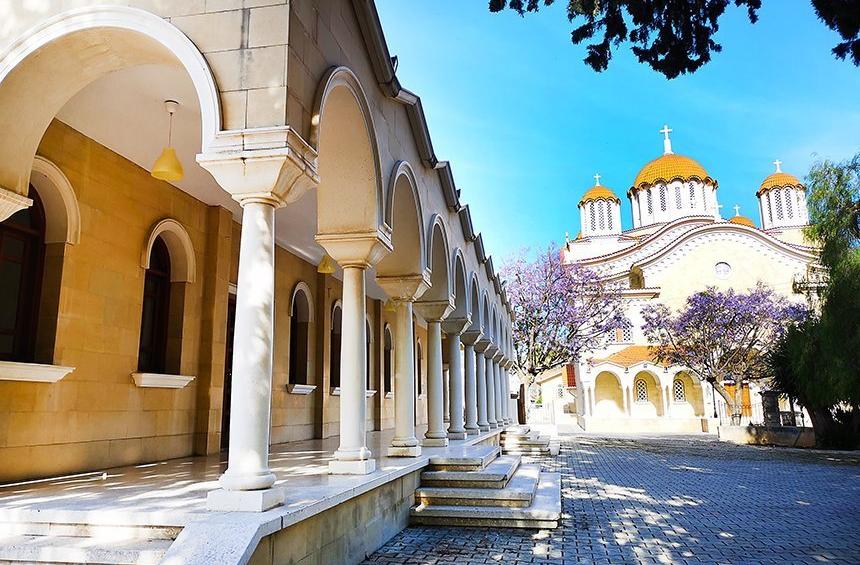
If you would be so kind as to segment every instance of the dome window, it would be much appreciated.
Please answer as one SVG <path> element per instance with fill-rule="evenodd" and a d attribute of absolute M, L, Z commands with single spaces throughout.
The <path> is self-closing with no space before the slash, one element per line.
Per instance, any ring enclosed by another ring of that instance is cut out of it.
<path fill-rule="evenodd" d="M 730 265 L 726 262 L 719 262 L 715 264 L 714 269 L 715 274 L 718 279 L 724 280 L 728 278 L 730 274 L 732 269 Z"/>

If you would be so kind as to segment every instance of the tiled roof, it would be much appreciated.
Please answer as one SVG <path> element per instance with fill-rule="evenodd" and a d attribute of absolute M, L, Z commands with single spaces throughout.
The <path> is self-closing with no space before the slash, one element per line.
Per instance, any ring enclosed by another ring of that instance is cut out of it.
<path fill-rule="evenodd" d="M 645 185 L 652 185 L 659 181 L 667 182 L 677 179 L 686 181 L 692 178 L 696 178 L 703 181 L 708 179 L 716 183 L 708 174 L 702 165 L 693 159 L 682 155 L 672 154 L 665 154 L 646 164 L 637 175 L 632 188 L 637 189 Z"/>
<path fill-rule="evenodd" d="M 649 345 L 631 345 L 602 359 L 592 359 L 592 364 L 594 365 L 606 362 L 610 362 L 625 367 L 629 367 L 643 362 L 647 362 L 662 366 L 669 366 L 665 363 L 659 362 L 653 354 Z"/>
<path fill-rule="evenodd" d="M 797 177 L 788 173 L 780 172 L 776 172 L 765 178 L 756 194 L 759 195 L 771 189 L 788 186 L 797 187 L 804 187 Z"/>
<path fill-rule="evenodd" d="M 620 200 L 610 188 L 600 185 L 595 185 L 588 190 L 583 196 L 580 201 L 580 204 L 584 203 L 588 201 L 603 199 L 614 201 L 620 204 Z"/>

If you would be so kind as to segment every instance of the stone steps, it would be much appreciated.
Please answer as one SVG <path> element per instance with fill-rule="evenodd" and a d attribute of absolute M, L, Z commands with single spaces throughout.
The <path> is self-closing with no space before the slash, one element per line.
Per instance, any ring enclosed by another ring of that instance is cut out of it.
<path fill-rule="evenodd" d="M 510 454 L 542 456 L 551 455 L 557 455 L 559 450 L 558 445 L 551 442 L 550 438 L 543 436 L 537 431 L 533 431 L 527 426 L 514 426 L 503 431 L 500 440 L 503 453 Z"/>
<path fill-rule="evenodd" d="M 421 473 L 421 485 L 431 487 L 470 488 L 503 488 L 513 475 L 520 463 L 521 458 L 516 455 L 503 455 L 498 457 L 480 470 L 464 471 L 450 471 L 446 470 L 436 471 L 430 470 Z"/>
<path fill-rule="evenodd" d="M 420 505 L 412 510 L 411 519 L 412 524 L 456 526 L 481 526 L 527 528 L 557 528 L 561 515 L 560 473 L 541 473 L 536 493 L 530 507 L 499 507 L 448 505 Z"/>
<path fill-rule="evenodd" d="M 490 506 L 523 508 L 531 505 L 537 490 L 540 472 L 540 467 L 536 465 L 521 465 L 504 488 L 488 488 L 432 487 L 420 486 L 415 493 L 416 501 L 419 505 L 464 506 Z"/>
<path fill-rule="evenodd" d="M 0 522 L 0 565 L 27 563 L 52 563 L 56 564 L 89 563 L 119 565 L 146 565 L 158 563 L 181 531 L 180 527 L 102 525 L 48 522 Z"/>
<path fill-rule="evenodd" d="M 500 455 L 501 451 L 500 446 L 484 445 L 477 446 L 450 447 L 444 455 L 434 455 L 429 458 L 429 470 L 434 471 L 476 471 L 481 470 Z"/>

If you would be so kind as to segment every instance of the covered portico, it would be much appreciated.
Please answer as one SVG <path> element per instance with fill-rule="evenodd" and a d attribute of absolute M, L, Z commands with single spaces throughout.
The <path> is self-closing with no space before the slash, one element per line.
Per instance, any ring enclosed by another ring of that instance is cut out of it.
<path fill-rule="evenodd" d="M 272 465 L 271 444 L 318 438 L 327 454 L 314 460 L 313 472 L 367 477 L 351 484 L 381 485 L 389 467 L 418 469 L 428 449 L 492 440 L 493 435 L 479 434 L 481 415 L 493 415 L 484 427 L 495 430 L 511 422 L 506 373 L 510 357 L 510 307 L 448 166 L 435 157 L 418 97 L 398 85 L 382 36 L 372 33 L 376 11 L 370 3 L 343 4 L 356 19 L 344 22 L 366 38 L 362 50 L 345 57 L 356 66 L 321 64 L 342 58 L 311 38 L 288 40 L 289 33 L 261 34 L 236 46 L 208 35 L 202 20 L 226 15 L 154 13 L 133 7 L 104 6 L 20 16 L 21 29 L 0 44 L 0 125 L 11 134 L 0 140 L 0 220 L 10 235 L 33 209 L 32 274 L 46 301 L 18 283 L 2 298 L 28 319 L 7 329 L 16 344 L 0 360 L 1 459 L 16 461 L 2 470 L 0 482 L 21 481 L 114 468 L 122 464 L 172 466 L 164 460 L 200 455 L 176 466 L 221 465 L 220 450 L 227 446 L 226 466 L 216 485 L 209 474 L 200 489 L 192 472 L 183 492 L 207 497 L 209 511 L 263 511 L 296 499 L 288 476 L 279 474 L 283 458 L 305 461 L 297 451 L 283 448 Z M 176 178 L 154 180 L 149 171 L 166 142 L 185 171 Z M 442 343 L 448 345 L 450 402 L 444 426 Z M 306 68 L 268 59 L 274 48 L 305 55 Z M 299 26 L 304 16 L 283 5 L 284 14 L 249 10 L 250 19 L 278 16 Z M 416 402 L 426 402 L 427 426 L 416 431 Z M 415 354 L 418 334 L 422 335 L 426 360 Z M 242 62 L 256 56 L 253 73 Z M 378 430 L 369 442 L 368 423 Z"/>

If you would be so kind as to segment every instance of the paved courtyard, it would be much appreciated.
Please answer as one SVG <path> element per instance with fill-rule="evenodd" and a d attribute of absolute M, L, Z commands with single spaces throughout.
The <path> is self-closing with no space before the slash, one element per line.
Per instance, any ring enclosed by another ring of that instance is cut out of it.
<path fill-rule="evenodd" d="M 860 563 L 860 455 L 728 445 L 706 436 L 676 436 L 602 437 L 584 434 L 565 437 L 559 457 L 542 459 L 544 470 L 563 473 L 563 526 L 553 531 L 474 528 L 409 527 L 365 561 L 372 564 L 456 563 L 465 565 L 499 563 Z"/>

